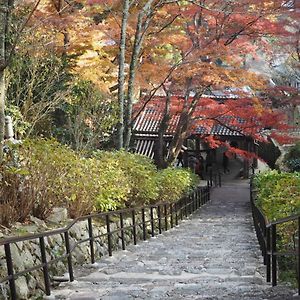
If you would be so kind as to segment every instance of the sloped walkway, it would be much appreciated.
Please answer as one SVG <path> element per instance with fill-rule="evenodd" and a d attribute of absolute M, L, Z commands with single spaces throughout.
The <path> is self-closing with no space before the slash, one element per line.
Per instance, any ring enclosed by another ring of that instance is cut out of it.
<path fill-rule="evenodd" d="M 250 208 L 248 183 L 236 181 L 232 183 L 228 182 L 221 188 L 212 190 L 212 202 L 206 205 L 178 227 L 148 241 L 127 248 L 128 250 L 115 253 L 111 257 L 101 260 L 97 265 L 84 268 L 80 276 L 75 283 L 68 283 L 54 291 L 55 299 L 90 300 L 165 299 L 187 299 L 224 300 L 253 300 L 274 299 L 278 300 L 297 299 L 292 297 L 293 292 L 281 287 L 273 288 L 265 282 L 263 275 L 263 266 L 252 224 Z"/>

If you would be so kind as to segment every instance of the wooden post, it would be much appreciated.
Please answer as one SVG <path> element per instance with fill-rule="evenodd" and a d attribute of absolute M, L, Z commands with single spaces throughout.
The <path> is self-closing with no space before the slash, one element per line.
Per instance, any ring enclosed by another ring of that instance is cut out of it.
<path fill-rule="evenodd" d="M 253 144 L 253 148 L 255 149 L 253 149 L 256 156 L 258 156 L 258 149 L 259 145 L 258 144 L 254 139 Z M 258 162 L 257 158 L 254 158 L 253 161 L 253 167 L 256 168 L 258 167 Z"/>
<path fill-rule="evenodd" d="M 249 160 L 245 158 L 244 157 L 243 168 L 243 174 L 244 178 L 249 178 Z M 249 151 L 249 141 L 246 137 L 246 139 L 244 143 L 244 149 L 247 151 Z"/>

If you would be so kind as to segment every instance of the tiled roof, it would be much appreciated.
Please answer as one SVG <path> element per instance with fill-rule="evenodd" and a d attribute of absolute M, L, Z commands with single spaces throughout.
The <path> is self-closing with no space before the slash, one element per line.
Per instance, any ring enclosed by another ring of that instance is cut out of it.
<path fill-rule="evenodd" d="M 160 106 L 162 102 L 158 102 L 151 105 L 147 105 L 144 109 L 139 115 L 135 121 L 133 129 L 135 133 L 135 152 L 153 158 L 154 156 L 154 147 L 155 139 L 158 133 L 160 123 L 163 117 L 163 114 Z M 233 137 L 244 136 L 239 132 L 238 127 L 232 126 L 233 119 L 235 124 L 239 124 L 243 125 L 244 121 L 240 119 L 227 116 L 224 116 L 219 118 L 220 123 L 225 124 L 225 126 L 223 126 L 217 122 L 210 127 L 198 126 L 194 126 L 191 131 L 191 135 L 195 134 L 200 135 L 212 135 L 226 137 Z M 180 115 L 178 114 L 172 114 L 171 120 L 169 121 L 169 125 L 166 133 L 166 137 L 170 137 L 175 133 L 176 127 L 179 121 Z M 238 130 L 233 130 L 236 128 Z"/>
<path fill-rule="evenodd" d="M 147 133 L 151 134 L 155 134 L 158 132 L 159 126 L 163 116 L 163 114 L 155 111 L 150 111 L 144 110 L 139 116 L 136 120 L 134 126 L 134 130 L 138 135 L 140 131 L 143 134 Z M 233 126 L 229 126 L 227 127 L 220 124 L 215 124 L 209 128 L 210 129 L 200 126 L 198 126 L 192 130 L 191 134 L 209 135 L 230 136 L 243 136 L 239 131 L 235 131 Z M 171 119 L 167 130 L 167 134 L 173 135 L 179 120 L 179 115 L 173 115 Z M 226 125 L 227 121 L 224 118 L 220 118 L 220 122 Z M 243 123 L 243 121 L 241 120 L 238 122 Z"/>
<path fill-rule="evenodd" d="M 139 116 L 135 122 L 134 127 L 134 131 L 138 132 L 140 131 L 145 132 L 154 133 L 158 132 L 159 126 L 161 121 L 163 117 L 163 114 L 154 110 L 145 109 Z M 175 132 L 176 126 L 179 120 L 179 115 L 174 115 L 171 120 L 170 119 L 169 126 L 167 132 L 171 134 Z"/>
<path fill-rule="evenodd" d="M 219 124 L 216 124 L 211 127 L 210 132 L 205 128 L 203 127 L 198 127 L 196 128 L 194 133 L 197 134 L 204 135 L 208 135 L 227 136 L 242 136 L 242 134 L 240 132 L 232 130 L 226 127 Z"/>

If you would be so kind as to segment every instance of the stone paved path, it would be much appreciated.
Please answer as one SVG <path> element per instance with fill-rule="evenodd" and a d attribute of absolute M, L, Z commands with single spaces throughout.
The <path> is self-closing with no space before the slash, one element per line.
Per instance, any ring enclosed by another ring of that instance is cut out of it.
<path fill-rule="evenodd" d="M 94 266 L 86 267 L 83 274 L 76 282 L 65 284 L 54 291 L 55 299 L 90 300 L 167 299 L 239 300 L 237 299 L 252 300 L 273 299 L 279 300 L 292 299 L 293 292 L 281 287 L 273 288 L 265 282 L 263 275 L 263 266 L 252 224 L 248 194 L 248 183 L 227 183 L 224 187 L 212 191 L 212 202 L 207 204 L 201 209 L 178 227 L 150 240 L 128 248 L 102 260 Z"/>

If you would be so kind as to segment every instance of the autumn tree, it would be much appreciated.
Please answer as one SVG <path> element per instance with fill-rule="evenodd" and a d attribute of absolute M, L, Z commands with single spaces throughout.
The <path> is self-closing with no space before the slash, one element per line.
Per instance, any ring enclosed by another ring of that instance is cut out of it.
<path fill-rule="evenodd" d="M 209 59 L 210 64 L 217 60 L 225 63 L 230 67 L 243 68 L 243 57 L 250 52 L 254 52 L 264 37 L 279 34 L 283 22 L 279 19 L 282 9 L 282 1 L 261 1 L 251 0 L 223 2 L 210 0 L 206 1 L 139 1 L 90 1 L 91 4 L 100 4 L 103 14 L 105 10 L 109 14 L 103 21 L 103 29 L 110 28 L 106 30 L 107 40 L 111 41 L 112 49 L 118 47 L 118 57 L 117 61 L 119 66 L 118 85 L 119 111 L 118 147 L 128 147 L 130 140 L 132 124 L 132 105 L 134 98 L 134 89 L 148 91 L 150 96 L 153 92 L 159 90 L 177 68 L 182 64 L 189 66 L 193 64 L 193 60 L 189 59 L 195 51 L 201 58 L 202 64 L 205 68 L 205 58 Z M 206 85 L 197 88 L 205 90 Z M 209 86 L 216 85 L 213 81 Z M 185 83 L 186 78 L 182 78 Z"/>
<path fill-rule="evenodd" d="M 16 7 L 12 13 L 12 22 L 17 25 L 17 20 L 23 20 L 17 28 L 22 27 L 23 31 L 18 33 L 18 40 L 17 47 L 10 55 L 10 63 L 6 71 L 6 113 L 12 114 L 17 138 L 23 138 L 27 135 L 43 134 L 43 136 L 54 136 L 62 141 L 70 144 L 76 148 L 81 144 L 80 148 L 96 145 L 106 139 L 114 122 L 113 97 L 109 97 L 106 83 L 114 77 L 109 71 L 110 57 L 103 59 L 105 52 L 99 44 L 99 30 L 91 12 L 85 1 L 64 1 L 46 0 L 31 8 L 30 19 L 28 15 L 29 8 L 25 6 Z M 73 128 L 71 122 L 81 129 L 80 137 L 82 143 L 75 143 Z M 88 88 L 78 89 L 78 82 L 83 86 Z M 17 35 L 16 31 L 11 33 L 12 38 Z M 77 108 L 80 102 L 81 113 Z M 94 143 L 90 142 L 99 139 Z M 93 93 L 89 92 L 93 88 Z"/>
<path fill-rule="evenodd" d="M 108 15 L 102 22 L 102 30 L 106 33 L 107 41 L 110 45 L 111 51 L 117 52 L 116 61 L 118 65 L 118 95 L 119 111 L 118 140 L 117 144 L 118 148 L 128 148 L 130 143 L 132 126 L 132 106 L 139 96 L 137 96 L 140 86 L 138 78 L 139 69 L 147 55 L 146 52 L 154 48 L 156 44 L 160 43 L 165 44 L 159 36 L 164 36 L 164 31 L 172 25 L 178 16 L 172 13 L 167 13 L 170 1 L 159 0 L 133 1 L 126 0 L 124 1 L 90 1 L 96 8 L 100 3 L 99 10 L 99 14 L 102 15 L 108 11 Z M 170 3 L 176 3 L 181 1 L 173 1 Z"/>
<path fill-rule="evenodd" d="M 300 13 L 300 4 L 295 2 L 295 7 L 291 7 L 288 16 L 286 16 L 289 22 L 287 29 L 287 34 L 285 37 L 274 42 L 273 43 L 275 49 L 274 53 L 270 53 L 270 64 L 273 69 L 274 74 L 273 76 L 278 84 L 281 86 L 285 85 L 286 86 L 297 87 L 295 83 L 300 82 L 300 27 L 299 23 Z"/>
<path fill-rule="evenodd" d="M 40 3 L 40 0 L 38 0 L 35 2 L 26 2 L 16 3 L 12 0 L 1 0 L 0 5 L 0 162 L 2 159 L 2 153 L 4 137 L 5 123 L 5 114 L 4 112 L 5 108 L 6 88 L 5 75 L 5 71 L 9 65 L 18 43 L 21 35 L 27 26 L 33 14 L 37 8 Z M 15 15 L 18 14 L 18 17 Z"/>
<path fill-rule="evenodd" d="M 278 109 L 285 110 L 289 117 L 289 124 L 290 124 L 299 128 L 299 124 L 297 118 L 297 111 L 300 104 L 300 93 L 299 95 L 300 87 L 300 28 L 299 24 L 300 10 L 300 3 L 297 1 L 287 3 L 286 6 L 288 13 L 285 17 L 288 23 L 285 36 L 272 40 L 272 49 L 274 50 L 269 52 L 267 58 L 270 68 L 270 75 L 273 82 L 273 86 L 271 86 L 266 90 L 266 94 L 275 108 Z"/>
<path fill-rule="evenodd" d="M 147 102 L 158 92 L 163 90 L 170 96 L 180 94 L 189 100 L 192 94 L 195 100 L 191 103 L 187 101 L 181 120 L 182 129 L 178 129 L 178 136 L 184 137 L 189 127 L 191 117 L 198 106 L 198 101 L 207 89 L 222 88 L 229 86 L 241 87 L 248 85 L 257 90 L 259 79 L 243 69 L 243 57 L 249 53 L 253 53 L 263 42 L 267 44 L 263 38 L 279 33 L 283 21 L 279 18 L 282 8 L 282 1 L 265 1 L 249 0 L 220 2 L 215 0 L 200 1 L 134 0 L 95 0 L 71 2 L 50 0 L 30 5 L 30 13 L 24 14 L 25 22 L 20 23 L 16 31 L 22 31 L 29 23 L 43 35 L 49 37 L 45 44 L 53 49 L 66 62 L 70 57 L 74 58 L 71 73 L 80 75 L 107 93 L 107 97 L 112 98 L 111 92 L 118 88 L 118 148 L 128 148 L 130 144 L 132 126 L 139 113 L 137 110 L 132 117 L 132 105 L 143 94 Z M 15 49 L 16 39 L 11 41 L 5 40 L 1 49 Z M 1 68 L 6 68 L 11 51 L 5 52 L 5 58 Z M 175 152 L 171 156 L 176 156 L 181 142 L 174 142 Z M 7 23 L 3 28 L 8 34 L 11 23 Z M 8 9 L 5 16 L 9 22 L 10 13 Z"/>
<path fill-rule="evenodd" d="M 173 8 L 179 17 L 176 24 L 181 30 L 180 38 L 173 41 L 171 48 L 174 57 L 167 56 L 157 59 L 157 55 L 148 55 L 152 64 L 158 63 L 156 71 L 162 73 L 160 70 L 164 64 L 170 72 L 166 72 L 171 89 L 167 90 L 165 83 L 166 77 L 161 78 L 166 94 L 165 115 L 161 122 L 157 150 L 161 155 L 162 138 L 168 127 L 168 122 L 171 118 L 170 95 L 179 95 L 182 103 L 177 107 L 178 121 L 174 137 L 171 142 L 167 160 L 158 155 L 156 160 L 160 166 L 173 162 L 180 150 L 184 139 L 188 136 L 191 127 L 195 125 L 195 121 L 205 127 L 210 127 L 217 122 L 233 128 L 239 125 L 241 132 L 246 135 L 258 138 L 255 132 L 259 132 L 275 119 L 279 119 L 270 113 L 270 108 L 259 99 L 255 97 L 256 91 L 263 90 L 266 84 L 261 77 L 245 69 L 244 57 L 250 53 L 256 57 L 256 52 L 267 46 L 267 38 L 285 34 L 284 26 L 287 19 L 280 18 L 285 11 L 280 1 L 267 2 L 247 1 L 221 3 L 220 1 L 205 1 L 198 3 L 193 1 Z M 227 87 L 235 88 L 240 99 L 234 102 L 228 101 L 221 105 L 212 100 L 204 100 L 200 97 L 211 89 L 223 89 Z M 151 98 L 146 96 L 144 102 L 137 106 L 137 116 Z M 237 118 L 243 118 L 251 130 L 247 129 L 236 123 Z M 252 88 L 252 100 L 242 92 L 244 87 Z M 232 117 L 232 122 L 231 126 L 221 121 L 221 116 Z M 261 113 L 260 121 L 253 121 L 253 116 L 256 116 Z"/>
<path fill-rule="evenodd" d="M 35 36 L 36 32 L 40 31 L 43 26 L 47 18 L 51 19 L 52 14 L 47 14 L 48 12 L 46 8 L 51 1 L 43 1 L 42 4 L 40 0 L 34 1 L 22 1 L 16 2 L 12 0 L 2 0 L 0 8 L 0 84 L 0 156 L 2 159 L 2 149 L 4 138 L 5 112 L 6 100 L 7 83 L 5 79 L 7 71 L 11 63 L 18 48 L 22 48 L 22 40 L 26 39 L 26 36 Z M 57 6 L 57 15 L 66 7 L 58 8 Z M 46 42 L 50 45 L 50 40 Z"/>

